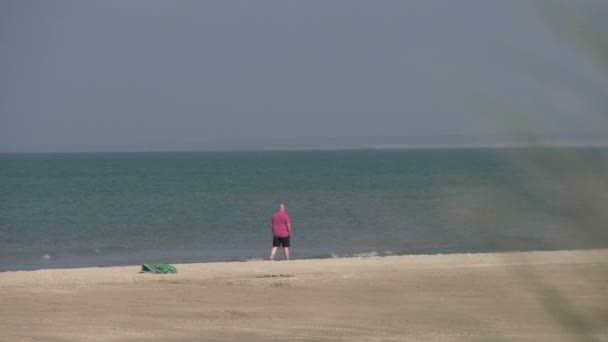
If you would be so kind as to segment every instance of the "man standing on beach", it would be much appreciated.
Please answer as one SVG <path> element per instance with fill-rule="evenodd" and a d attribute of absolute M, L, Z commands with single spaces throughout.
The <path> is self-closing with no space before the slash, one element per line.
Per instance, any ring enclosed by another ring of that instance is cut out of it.
<path fill-rule="evenodd" d="M 276 253 L 277 249 L 282 246 L 284 254 L 286 260 L 290 260 L 290 240 L 291 230 L 290 217 L 286 212 L 286 208 L 284 204 L 279 204 L 279 210 L 272 215 L 271 221 L 273 236 L 273 243 L 269 259 L 274 260 Z"/>

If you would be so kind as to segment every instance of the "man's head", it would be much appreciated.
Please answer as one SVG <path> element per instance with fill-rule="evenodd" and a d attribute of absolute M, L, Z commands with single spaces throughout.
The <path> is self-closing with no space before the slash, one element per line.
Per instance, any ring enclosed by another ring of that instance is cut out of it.
<path fill-rule="evenodd" d="M 285 212 L 286 208 L 285 204 L 281 203 L 279 206 L 279 210 L 283 212 L 284 210 Z"/>

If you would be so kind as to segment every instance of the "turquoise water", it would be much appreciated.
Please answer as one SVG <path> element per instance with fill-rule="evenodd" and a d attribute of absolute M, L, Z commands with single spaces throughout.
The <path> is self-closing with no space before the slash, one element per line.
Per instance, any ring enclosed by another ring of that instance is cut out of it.
<path fill-rule="evenodd" d="M 145 262 L 189 262 L 254 260 L 266 257 L 271 243 L 269 218 L 280 202 L 285 202 L 293 223 L 292 252 L 294 258 L 321 258 L 341 256 L 563 249 L 608 247 L 608 239 L 595 222 L 595 207 L 586 207 L 577 199 L 571 209 L 568 203 L 555 203 L 556 194 L 572 193 L 570 177 L 578 172 L 565 167 L 562 176 L 552 165 L 544 176 L 521 149 L 422 149 L 410 150 L 259 152 L 96 153 L 84 154 L 0 154 L 0 270 L 139 264 Z M 605 174 L 608 149 L 572 149 L 582 163 L 591 159 L 598 175 Z M 586 199 L 594 194 L 576 193 Z M 542 156 L 555 154 L 544 151 Z"/>

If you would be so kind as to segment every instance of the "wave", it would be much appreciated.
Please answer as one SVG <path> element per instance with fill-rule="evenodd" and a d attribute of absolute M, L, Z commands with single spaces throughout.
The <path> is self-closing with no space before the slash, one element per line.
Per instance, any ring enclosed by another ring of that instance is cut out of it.
<path fill-rule="evenodd" d="M 268 259 L 260 258 L 249 258 L 245 259 L 245 262 L 250 262 L 261 261 L 266 260 Z"/>
<path fill-rule="evenodd" d="M 315 259 L 338 258 L 361 258 L 378 257 L 394 255 L 395 253 L 389 250 L 383 251 L 372 251 L 355 253 L 347 254 L 330 253 L 326 254 L 321 254 L 303 257 L 300 259 Z"/>
<path fill-rule="evenodd" d="M 392 251 L 386 250 L 388 251 L 374 251 L 349 254 L 342 257 L 366 258 L 373 257 L 377 257 L 393 255 L 394 254 Z"/>

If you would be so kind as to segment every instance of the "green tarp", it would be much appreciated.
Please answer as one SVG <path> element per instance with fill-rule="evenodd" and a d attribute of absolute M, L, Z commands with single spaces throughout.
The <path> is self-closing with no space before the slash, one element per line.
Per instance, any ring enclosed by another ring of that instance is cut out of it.
<path fill-rule="evenodd" d="M 142 267 L 142 272 L 157 273 L 163 273 L 161 274 L 170 273 L 177 273 L 177 270 L 172 266 L 167 264 L 159 263 L 154 263 L 152 264 L 143 264 Z"/>

